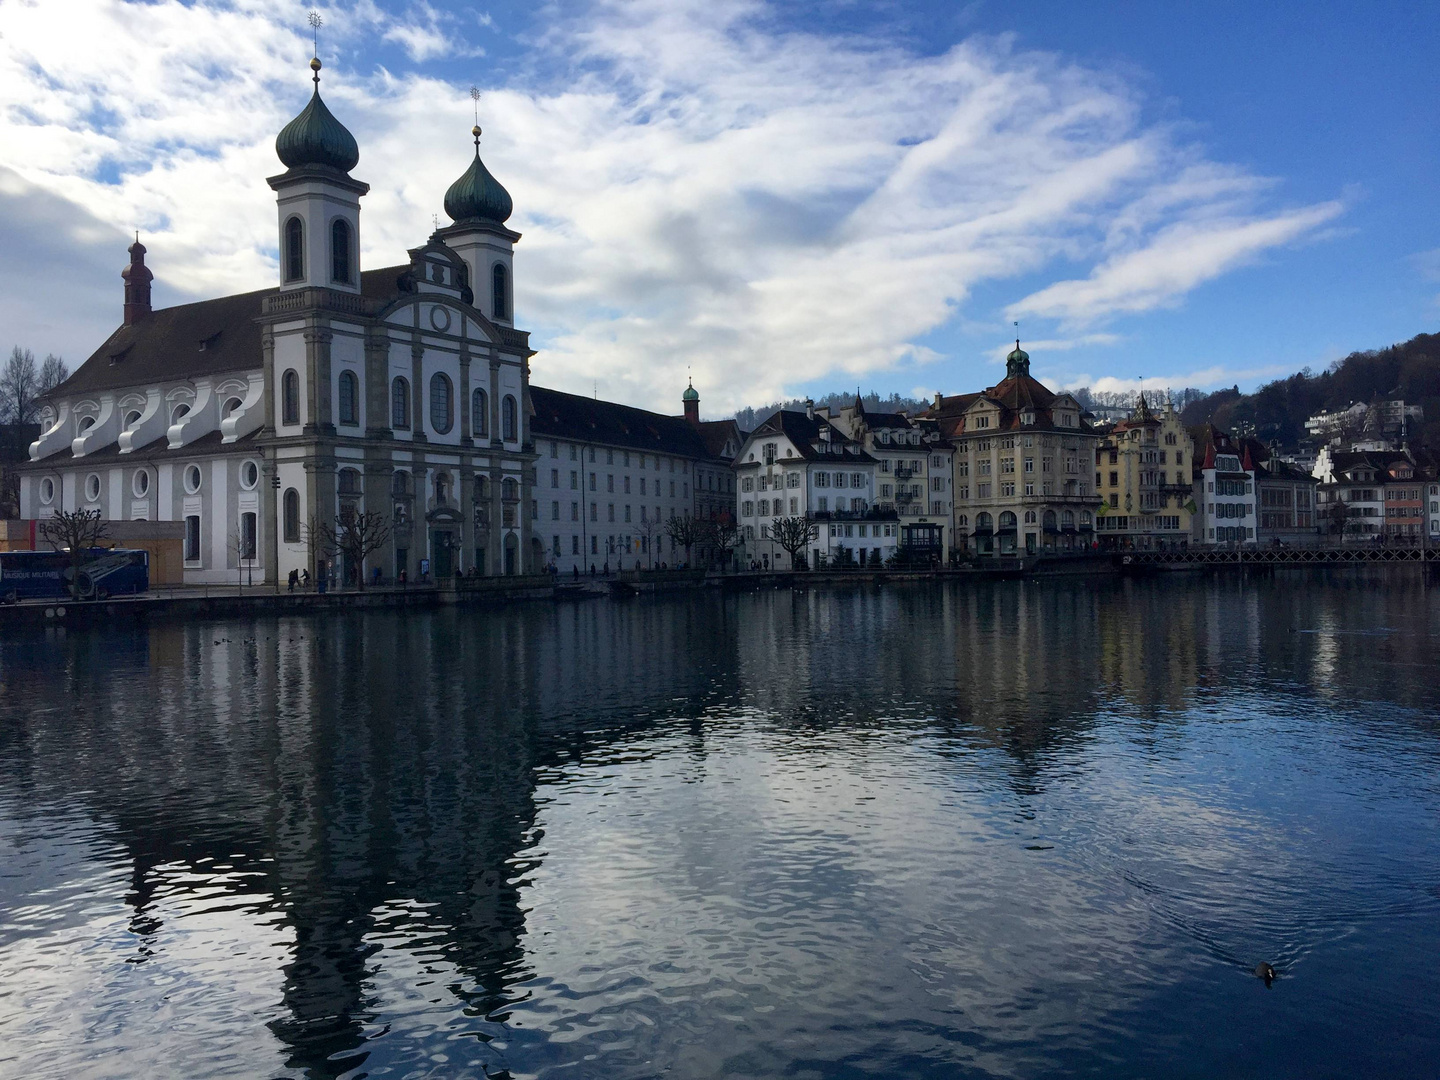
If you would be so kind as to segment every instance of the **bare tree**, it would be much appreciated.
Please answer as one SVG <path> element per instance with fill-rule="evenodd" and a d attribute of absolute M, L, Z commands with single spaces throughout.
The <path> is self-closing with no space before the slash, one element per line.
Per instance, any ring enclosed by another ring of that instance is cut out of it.
<path fill-rule="evenodd" d="M 688 516 L 672 516 L 666 523 L 665 530 L 675 545 L 684 548 L 687 566 L 690 561 L 690 548 L 701 539 L 703 528 L 702 520 Z"/>
<path fill-rule="evenodd" d="M 703 522 L 704 539 L 717 553 L 718 561 L 723 565 L 729 562 L 730 553 L 740 545 L 742 537 L 741 529 L 726 515 L 720 518 Z"/>
<path fill-rule="evenodd" d="M 253 586 L 253 567 L 256 556 L 255 544 L 257 539 L 253 535 L 247 536 L 242 518 L 228 538 L 229 551 L 235 555 L 240 575 L 240 584 L 242 589 L 247 584 Z"/>
<path fill-rule="evenodd" d="M 638 527 L 639 532 L 643 539 L 645 548 L 649 553 L 650 567 L 654 570 L 655 562 L 655 557 L 663 527 L 658 516 L 651 518 L 643 518 Z"/>
<path fill-rule="evenodd" d="M 68 368 L 63 359 L 48 353 L 40 368 L 39 378 L 38 382 L 40 395 L 45 395 L 58 386 L 68 378 L 70 373 Z"/>
<path fill-rule="evenodd" d="M 57 511 L 52 517 L 40 523 L 40 535 L 56 551 L 68 551 L 71 557 L 71 593 L 77 600 L 81 598 L 80 586 L 81 570 L 90 550 L 107 537 L 107 527 L 98 510 L 81 509 L 74 511 Z"/>
<path fill-rule="evenodd" d="M 387 543 L 392 533 L 392 526 L 387 515 L 357 511 L 353 506 L 345 505 L 335 524 L 321 523 L 320 530 L 328 547 L 348 557 L 350 565 L 355 569 L 358 588 L 363 592 L 365 585 L 365 559 Z"/>
<path fill-rule="evenodd" d="M 797 569 L 796 560 L 798 555 L 806 549 L 819 535 L 819 526 L 806 515 L 781 518 L 773 522 L 770 528 L 770 537 L 789 555 L 792 569 Z"/>
<path fill-rule="evenodd" d="M 336 551 L 333 542 L 334 529 L 329 530 L 329 535 L 321 526 L 316 517 L 312 515 L 301 524 L 302 541 L 307 551 L 309 570 L 318 580 L 320 559 L 332 559 Z"/>
<path fill-rule="evenodd" d="M 38 410 L 36 400 L 40 392 L 39 377 L 33 353 L 18 346 L 13 347 L 12 352 L 0 374 L 0 419 L 12 423 L 32 423 Z"/>

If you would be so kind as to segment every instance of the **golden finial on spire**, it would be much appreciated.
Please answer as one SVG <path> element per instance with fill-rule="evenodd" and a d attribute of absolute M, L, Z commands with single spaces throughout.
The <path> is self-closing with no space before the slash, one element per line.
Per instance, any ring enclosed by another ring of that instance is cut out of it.
<path fill-rule="evenodd" d="M 322 66 L 318 56 L 318 30 L 324 22 L 318 11 L 311 10 L 308 15 L 308 22 L 312 29 L 312 59 L 309 66 L 314 73 L 313 80 L 318 86 L 319 80 L 319 73 Z"/>
<path fill-rule="evenodd" d="M 474 137 L 477 153 L 482 130 L 478 122 L 478 103 L 481 93 L 477 86 L 470 87 L 470 94 L 474 107 L 474 112 L 475 122 L 472 128 L 472 136 Z"/>

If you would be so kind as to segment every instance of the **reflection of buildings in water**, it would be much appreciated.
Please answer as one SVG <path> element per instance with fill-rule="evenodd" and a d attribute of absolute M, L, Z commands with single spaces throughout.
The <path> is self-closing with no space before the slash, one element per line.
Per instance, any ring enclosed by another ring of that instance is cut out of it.
<path fill-rule="evenodd" d="M 283 973 L 284 1014 L 269 1026 L 288 1048 L 290 1065 L 318 1076 L 339 1074 L 363 1061 L 380 936 L 392 940 L 396 918 L 425 938 L 425 955 L 461 974 L 452 988 L 461 1001 L 482 1016 L 501 1006 L 524 965 L 521 887 L 537 861 L 536 780 L 653 721 L 732 698 L 734 614 L 726 605 L 652 604 L 633 608 L 588 604 L 493 613 L 448 611 L 422 617 L 383 615 L 155 627 L 146 634 L 75 634 L 37 646 L 0 642 L 0 671 L 35 672 L 31 701 L 54 699 L 59 644 L 62 683 L 84 710 L 38 709 L 24 730 L 0 723 L 0 738 L 19 732 L 6 778 L 92 808 L 130 852 L 137 960 L 166 934 L 156 889 L 183 904 L 182 896 L 234 892 L 256 913 L 282 911 L 295 943 Z M 215 866 L 248 867 L 245 873 L 217 873 Z M 692 751 L 703 756 L 703 740 L 692 731 Z"/>

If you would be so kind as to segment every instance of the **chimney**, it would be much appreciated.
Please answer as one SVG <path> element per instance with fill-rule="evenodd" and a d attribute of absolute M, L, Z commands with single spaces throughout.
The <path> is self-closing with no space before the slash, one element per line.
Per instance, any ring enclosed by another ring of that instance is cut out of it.
<path fill-rule="evenodd" d="M 122 272 L 124 284 L 124 325 L 130 326 L 151 314 L 151 284 L 154 274 L 145 266 L 144 257 L 147 249 L 139 242 L 137 231 L 135 242 L 128 248 L 132 260 Z"/>
<path fill-rule="evenodd" d="M 813 399 L 807 398 L 805 401 L 805 405 L 807 418 L 813 420 L 815 415 L 814 403 Z"/>

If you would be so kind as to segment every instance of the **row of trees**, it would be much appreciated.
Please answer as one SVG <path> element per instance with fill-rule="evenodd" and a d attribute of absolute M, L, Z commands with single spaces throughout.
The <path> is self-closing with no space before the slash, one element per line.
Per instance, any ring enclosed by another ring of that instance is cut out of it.
<path fill-rule="evenodd" d="M 49 355 L 38 365 L 33 352 L 16 345 L 0 373 L 0 423 L 15 424 L 34 424 L 38 419 L 41 397 L 56 387 L 69 376 L 69 368 L 60 357 Z"/>

